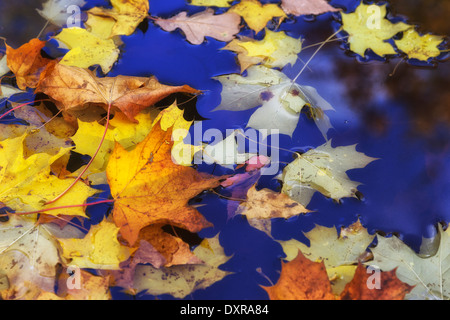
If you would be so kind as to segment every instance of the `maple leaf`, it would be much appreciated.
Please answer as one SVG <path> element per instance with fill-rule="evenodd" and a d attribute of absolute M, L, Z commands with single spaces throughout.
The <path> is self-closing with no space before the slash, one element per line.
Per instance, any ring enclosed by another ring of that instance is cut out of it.
<path fill-rule="evenodd" d="M 367 283 L 371 275 L 367 273 L 366 268 L 361 264 L 357 266 L 353 279 L 346 286 L 343 292 L 339 295 L 333 294 L 330 283 L 325 268 L 324 261 L 318 262 L 314 262 L 305 257 L 299 250 L 296 258 L 289 262 L 283 263 L 280 277 L 277 283 L 270 287 L 263 287 L 267 292 L 271 300 L 403 300 L 405 295 L 413 288 L 397 279 L 394 272 L 381 272 L 379 276 L 382 290 L 378 290 L 368 287 Z"/>
<path fill-rule="evenodd" d="M 46 204 L 47 201 L 58 195 L 72 183 L 73 179 L 60 179 L 50 173 L 50 165 L 62 156 L 70 151 L 70 148 L 60 148 L 56 154 L 52 155 L 45 152 L 35 153 L 24 159 L 24 143 L 27 133 L 20 136 L 15 138 L 11 138 L 0 142 L 0 148 L 2 151 L 0 154 L 0 201 L 15 211 L 38 211 L 54 215 L 76 215 L 85 216 L 83 205 L 87 198 L 98 192 L 83 183 L 77 184 L 72 190 L 59 200 L 51 204 Z M 50 210 L 53 208 L 58 208 L 58 210 Z"/>
<path fill-rule="evenodd" d="M 234 51 L 239 54 L 237 55 L 241 68 L 241 73 L 252 65 L 261 63 L 263 65 L 270 68 L 282 68 L 288 64 L 294 65 L 296 61 L 298 53 L 301 51 L 302 43 L 300 40 L 287 36 L 283 31 L 276 32 L 266 29 L 264 39 L 258 41 L 248 38 L 243 41 L 235 39 L 228 44 L 223 49 Z"/>
<path fill-rule="evenodd" d="M 95 7 L 88 11 L 89 14 L 113 19 L 115 23 L 111 30 L 110 37 L 118 35 L 129 35 L 133 33 L 138 25 L 148 16 L 149 6 L 149 0 L 129 0 L 125 1 L 121 0 L 111 0 L 112 7 L 114 8 L 110 9 Z"/>
<path fill-rule="evenodd" d="M 399 239 L 395 236 L 389 237 L 384 237 L 377 234 L 377 243 L 376 247 L 370 249 L 374 255 L 374 259 L 368 263 L 378 266 L 383 271 L 397 270 L 395 272 L 398 278 L 404 282 L 415 287 L 405 298 L 408 299 L 446 300 L 450 299 L 450 290 L 447 284 L 450 280 L 450 268 L 448 268 L 450 256 L 450 230 L 449 228 L 444 232 L 441 225 L 438 225 L 438 233 L 430 242 L 427 248 L 424 244 L 428 243 L 424 240 L 419 255 Z"/>
<path fill-rule="evenodd" d="M 119 269 L 119 263 L 128 259 L 131 253 L 130 248 L 121 245 L 117 239 L 119 230 L 114 223 L 104 220 L 97 225 L 93 225 L 83 239 L 58 239 L 63 249 L 62 255 L 69 260 L 71 265 L 77 266 L 80 268 L 107 269 Z"/>
<path fill-rule="evenodd" d="M 189 0 L 189 4 L 195 6 L 206 6 L 225 7 L 230 7 L 231 5 L 230 3 L 235 0 Z"/>
<path fill-rule="evenodd" d="M 357 188 L 360 183 L 350 180 L 345 172 L 350 169 L 363 168 L 368 164 L 376 159 L 365 155 L 356 151 L 356 145 L 346 146 L 341 146 L 334 148 L 331 145 L 331 139 L 324 144 L 303 154 L 299 155 L 297 159 L 292 162 L 285 167 L 281 176 L 283 183 L 282 192 L 286 194 L 291 198 L 306 206 L 309 202 L 315 191 L 319 191 L 324 195 L 333 199 L 338 200 L 344 197 L 356 197 Z"/>
<path fill-rule="evenodd" d="M 399 22 L 394 24 L 385 18 L 386 14 L 386 5 L 367 5 L 362 3 L 356 8 L 355 12 L 346 14 L 341 12 L 342 18 L 342 29 L 349 34 L 348 41 L 350 45 L 350 50 L 364 57 L 366 50 L 370 48 L 379 56 L 383 56 L 389 54 L 396 54 L 396 52 L 391 44 L 386 41 L 398 33 L 413 27 L 402 22 Z M 378 11 L 380 16 L 378 17 Z"/>
<path fill-rule="evenodd" d="M 388 272 L 380 272 L 379 289 L 371 288 L 367 285 L 370 281 L 371 273 L 368 273 L 365 267 L 360 262 L 357 267 L 352 281 L 347 284 L 340 296 L 340 300 L 404 300 L 406 295 L 414 288 L 396 278 L 395 270 Z"/>
<path fill-rule="evenodd" d="M 66 24 L 68 19 L 71 15 L 71 13 L 67 11 L 70 6 L 74 6 L 83 7 L 86 2 L 83 0 L 49 0 L 43 3 L 42 9 L 36 9 L 39 14 L 45 19 L 53 24 L 61 27 Z"/>
<path fill-rule="evenodd" d="M 261 31 L 266 26 L 268 22 L 275 17 L 279 17 L 282 19 L 286 17 L 286 15 L 282 9 L 276 4 L 271 3 L 262 5 L 258 0 L 242 0 L 241 2 L 235 5 L 229 9 L 229 12 L 234 12 L 238 14 L 243 17 L 249 28 L 253 30 L 257 33 Z"/>
<path fill-rule="evenodd" d="M 110 104 L 113 109 L 116 108 L 125 114 L 129 120 L 136 122 L 135 117 L 139 112 L 163 99 L 171 94 L 180 92 L 189 93 L 198 93 L 200 92 L 186 85 L 182 86 L 169 86 L 160 84 L 155 77 L 146 78 L 142 77 L 123 76 L 98 78 L 90 71 L 85 69 L 57 64 L 46 70 L 40 81 L 36 90 L 44 93 L 51 97 L 60 109 L 69 112 L 79 110 L 83 110 L 91 106 L 100 105 L 105 108 Z"/>
<path fill-rule="evenodd" d="M 311 212 L 300 204 L 290 199 L 287 195 L 273 191 L 267 188 L 259 190 L 256 190 L 256 185 L 254 185 L 247 191 L 247 198 L 238 209 L 238 213 L 246 216 L 250 219 L 261 219 L 282 218 L 286 219 L 304 213 Z"/>
<path fill-rule="evenodd" d="M 79 281 L 82 285 L 78 288 L 68 288 L 67 284 L 69 280 L 69 274 L 66 269 L 62 272 L 58 282 L 57 298 L 65 300 L 111 300 L 111 293 L 109 289 L 109 281 L 110 281 L 108 276 L 98 276 L 94 275 L 87 271 L 82 269 L 78 270 L 79 274 Z M 48 300 L 48 298 L 40 297 L 41 299 Z"/>
<path fill-rule="evenodd" d="M 61 64 L 83 68 L 87 68 L 94 65 L 100 65 L 104 74 L 109 72 L 118 58 L 120 52 L 115 43 L 112 39 L 103 39 L 89 32 L 85 29 L 74 27 L 69 28 L 65 28 L 57 35 L 54 38 L 67 46 L 70 50 L 64 56 L 60 62 Z"/>
<path fill-rule="evenodd" d="M 134 287 L 139 292 L 145 290 L 146 293 L 154 295 L 169 294 L 176 298 L 183 298 L 196 290 L 204 289 L 210 286 L 214 283 L 222 279 L 230 273 L 220 270 L 219 267 L 230 259 L 225 253 L 219 242 L 218 235 L 213 238 L 204 239 L 200 245 L 194 250 L 194 254 L 205 263 L 201 264 L 189 265 L 178 265 L 167 268 L 163 268 L 157 269 L 149 265 L 139 265 L 136 269 L 136 273 L 134 279 Z"/>
<path fill-rule="evenodd" d="M 193 168 L 172 163 L 171 151 L 173 143 L 171 140 L 172 130 L 163 131 L 159 122 L 153 126 L 148 136 L 133 149 L 129 152 L 117 144 L 111 156 L 106 170 L 111 193 L 115 200 L 113 215 L 116 225 L 121 228 L 121 234 L 131 245 L 137 240 L 140 229 L 148 225 L 158 223 L 166 223 L 181 227 L 193 232 L 197 232 L 206 227 L 210 226 L 209 222 L 195 209 L 187 205 L 188 201 L 203 190 L 218 186 L 220 178 L 198 172 Z"/>
<path fill-rule="evenodd" d="M 10 214 L 8 221 L 0 224 L 0 269 L 7 279 L 8 284 L 1 293 L 3 299 L 33 298 L 28 292 L 28 287 L 26 283 L 32 283 L 37 286 L 42 290 L 53 292 L 54 284 L 54 279 L 57 273 L 57 264 L 63 262 L 59 255 L 60 247 L 56 238 L 64 234 L 67 237 L 75 237 L 79 236 L 81 232 L 77 229 L 68 225 L 62 229 L 52 224 L 37 224 L 35 215 L 21 217 Z"/>
<path fill-rule="evenodd" d="M 35 88 L 38 82 L 40 74 L 51 60 L 46 58 L 43 58 L 41 54 L 41 50 L 46 44 L 46 42 L 35 38 L 16 49 L 14 49 L 6 44 L 6 51 L 7 65 L 11 71 L 15 74 L 18 87 L 24 91 L 27 87 Z"/>
<path fill-rule="evenodd" d="M 307 258 L 299 250 L 297 257 L 288 263 L 282 262 L 282 266 L 280 278 L 276 284 L 270 287 L 261 287 L 268 293 L 270 300 L 335 300 L 335 296 L 332 292 L 331 285 L 327 275 L 323 261 L 319 263 L 311 261 Z"/>
<path fill-rule="evenodd" d="M 410 29 L 403 33 L 402 39 L 394 41 L 398 49 L 406 53 L 409 59 L 417 59 L 422 61 L 426 61 L 430 58 L 439 56 L 442 52 L 437 47 L 444 41 L 443 37 L 434 35 L 427 34 L 422 36 L 418 34 L 416 30 Z"/>
<path fill-rule="evenodd" d="M 173 31 L 178 28 L 182 29 L 188 41 L 193 44 L 202 44 L 206 37 L 211 37 L 217 40 L 227 42 L 232 40 L 239 31 L 240 17 L 236 13 L 229 12 L 222 14 L 214 15 L 214 10 L 210 9 L 205 10 L 188 17 L 186 12 L 182 12 L 168 19 L 157 18 L 154 22 L 166 31 Z"/>
<path fill-rule="evenodd" d="M 339 11 L 339 9 L 335 8 L 328 4 L 327 0 L 282 0 L 281 6 L 286 14 L 292 14 L 296 16 L 305 15 L 319 15 L 328 12 L 332 12 Z"/>
<path fill-rule="evenodd" d="M 263 66 L 252 66 L 247 71 L 247 77 L 235 74 L 223 75 L 212 78 L 221 82 L 222 86 L 221 99 L 221 103 L 213 111 L 219 110 L 242 111 L 261 106 L 251 116 L 247 125 L 249 127 L 260 130 L 261 134 L 271 134 L 272 129 L 278 129 L 280 134 L 292 135 L 297 126 L 302 109 L 306 104 L 310 108 L 315 122 L 326 139 L 326 133 L 331 126 L 328 117 L 324 114 L 323 110 L 333 110 L 332 106 L 322 98 L 313 87 L 300 85 L 294 83 L 284 74 L 276 70 L 267 68 Z"/>
<path fill-rule="evenodd" d="M 98 16 L 91 13 L 87 12 L 88 17 L 86 22 L 84 23 L 87 30 L 92 34 L 102 39 L 112 39 L 117 46 L 121 43 L 120 36 L 112 35 L 114 25 L 116 24 L 115 20 L 109 17 L 102 16 Z"/>
<path fill-rule="evenodd" d="M 328 228 L 323 226 L 317 225 L 310 231 L 304 234 L 311 244 L 308 246 L 295 239 L 284 241 L 278 241 L 282 246 L 283 250 L 286 255 L 286 260 L 290 261 L 294 259 L 300 250 L 306 257 L 312 261 L 324 261 L 325 266 L 329 279 L 334 279 L 332 285 L 333 293 L 340 294 L 343 290 L 346 284 L 353 278 L 356 268 L 356 264 L 359 260 L 373 240 L 376 235 L 370 235 L 364 227 L 358 221 L 347 227 L 341 229 L 339 235 L 335 227 Z"/>

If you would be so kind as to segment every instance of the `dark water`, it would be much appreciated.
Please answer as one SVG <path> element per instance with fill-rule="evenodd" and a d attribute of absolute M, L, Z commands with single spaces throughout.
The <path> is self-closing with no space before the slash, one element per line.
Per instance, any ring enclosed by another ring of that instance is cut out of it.
<path fill-rule="evenodd" d="M 369 156 L 380 158 L 363 169 L 347 171 L 351 179 L 362 183 L 359 189 L 364 196 L 362 200 L 346 198 L 339 204 L 316 193 L 308 207 L 315 212 L 287 220 L 276 220 L 273 224 L 273 238 L 284 240 L 294 238 L 307 242 L 303 234 L 313 228 L 315 224 L 340 227 L 349 225 L 359 219 L 370 232 L 394 233 L 417 251 L 423 237 L 434 235 L 436 223 L 450 221 L 450 159 L 449 64 L 444 62 L 445 54 L 426 68 L 418 67 L 419 63 L 412 61 L 400 63 L 394 75 L 390 76 L 399 60 L 385 61 L 378 58 L 362 62 L 347 52 L 342 40 L 325 45 L 299 79 L 297 83 L 313 86 L 336 110 L 328 113 L 334 128 L 327 133 L 334 146 L 358 144 L 357 150 Z M 211 112 L 220 102 L 220 83 L 210 78 L 217 75 L 240 72 L 233 53 L 219 50 L 225 43 L 209 39 L 199 46 L 189 44 L 180 31 L 166 32 L 150 22 L 132 35 L 122 39 L 124 43 L 120 60 L 107 76 L 124 75 L 148 76 L 153 74 L 163 83 L 175 85 L 188 84 L 206 93 L 198 97 L 196 105 L 198 114 L 204 118 L 203 129 L 214 128 L 224 131 L 231 128 L 244 128 L 254 109 L 240 112 L 221 111 Z M 241 215 L 227 221 L 226 201 L 212 194 L 205 194 L 197 200 L 208 205 L 198 209 L 214 224 L 214 228 L 202 231 L 199 235 L 208 237 L 220 233 L 220 239 L 226 253 L 234 256 L 222 268 L 235 273 L 205 290 L 196 291 L 185 299 L 266 299 L 267 295 L 258 285 L 270 285 L 256 270 L 258 268 L 275 283 L 279 275 L 282 248 L 264 233 L 250 227 Z M 338 29 L 337 15 L 325 14 L 312 19 L 308 17 L 288 21 L 279 28 L 292 36 L 305 38 L 304 47 L 324 40 Z M 325 142 L 317 127 L 303 114 L 293 137 L 280 136 L 280 146 L 285 149 L 296 150 L 319 146 Z M 180 11 L 198 12 L 199 8 L 188 6 L 184 0 L 168 1 L 150 0 L 150 13 L 154 16 L 168 17 Z M 272 176 L 263 176 L 257 186 L 280 190 L 279 182 Z M 337 7 L 352 10 L 360 3 L 356 0 L 336 0 L 330 2 Z M 217 174 L 230 172 L 217 166 L 201 165 L 199 170 Z M 299 60 L 295 65 L 282 70 L 292 78 L 304 66 Z M 281 151 L 280 161 L 288 163 L 293 160 L 291 152 Z M 310 47 L 298 55 L 304 61 L 308 60 L 315 49 Z M 418 15 L 411 21 L 423 23 L 422 30 L 431 23 Z M 104 1 L 88 1 L 86 8 L 107 3 Z M 6 29 L 12 29 L 27 19 L 10 26 L 1 25 Z M 3 0 L 0 8 L 11 8 Z M 151 296 L 139 295 L 143 299 L 153 299 Z M 433 24 L 433 31 L 443 27 Z M 394 1 L 402 8 L 403 1 Z M 116 298 L 126 297 L 117 292 Z"/>

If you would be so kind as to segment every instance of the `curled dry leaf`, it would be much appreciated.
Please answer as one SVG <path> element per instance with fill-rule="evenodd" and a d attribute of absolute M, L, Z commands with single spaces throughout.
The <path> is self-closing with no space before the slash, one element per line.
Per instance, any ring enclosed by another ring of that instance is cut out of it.
<path fill-rule="evenodd" d="M 163 99 L 171 94 L 181 92 L 195 94 L 201 92 L 187 85 L 179 86 L 171 86 L 160 84 L 155 77 L 146 78 L 142 77 L 122 76 L 98 78 L 91 71 L 76 67 L 57 64 L 45 70 L 40 80 L 36 91 L 44 93 L 51 97 L 62 111 L 73 112 L 86 109 L 90 107 L 99 106 L 106 108 L 110 102 L 112 108 L 121 111 L 127 116 L 129 120 L 136 122 L 135 117 L 139 112 L 148 107 Z"/>

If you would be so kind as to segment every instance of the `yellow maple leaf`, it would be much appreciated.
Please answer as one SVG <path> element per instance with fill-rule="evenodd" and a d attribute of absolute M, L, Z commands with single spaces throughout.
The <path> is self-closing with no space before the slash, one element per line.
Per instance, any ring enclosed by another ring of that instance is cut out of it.
<path fill-rule="evenodd" d="M 389 54 L 396 54 L 396 52 L 391 44 L 385 41 L 391 38 L 397 33 L 411 28 L 411 26 L 404 23 L 400 22 L 394 24 L 386 19 L 386 5 L 367 5 L 362 3 L 356 8 L 355 12 L 346 14 L 341 12 L 343 25 L 342 28 L 349 34 L 348 41 L 350 45 L 350 50 L 362 56 L 364 56 L 366 50 L 370 48 L 379 56 L 383 56 Z"/>
<path fill-rule="evenodd" d="M 421 36 L 413 29 L 408 29 L 410 30 L 405 31 L 402 40 L 395 40 L 395 43 L 398 48 L 399 49 L 407 54 L 409 59 L 417 59 L 422 61 L 426 61 L 430 58 L 439 56 L 441 52 L 438 47 L 443 41 L 443 37 L 434 35 L 428 34 Z"/>
<path fill-rule="evenodd" d="M 112 7 L 114 8 L 110 9 L 95 7 L 89 10 L 88 13 L 89 14 L 105 17 L 109 17 L 115 20 L 115 23 L 111 31 L 110 36 L 123 35 L 129 35 L 133 33 L 138 25 L 148 16 L 149 6 L 149 0 L 130 0 L 126 1 L 120 0 L 111 0 Z"/>
<path fill-rule="evenodd" d="M 0 154 L 0 202 L 14 210 L 20 212 L 38 211 L 53 215 L 74 215 L 85 216 L 83 205 L 87 198 L 98 192 L 83 183 L 77 183 L 65 196 L 50 204 L 46 203 L 65 191 L 74 179 L 60 179 L 50 173 L 50 166 L 57 160 L 64 155 L 69 152 L 71 148 L 61 148 L 57 153 L 53 155 L 43 152 L 39 153 L 35 153 L 24 159 L 24 143 L 27 133 L 21 136 L 4 140 L 0 142 L 0 148 L 2 151 Z M 51 208 L 60 208 L 57 210 L 45 210 Z"/>
<path fill-rule="evenodd" d="M 262 5 L 259 1 L 255 0 L 244 0 L 232 7 L 228 12 L 234 12 L 242 16 L 245 21 L 249 27 L 257 33 L 261 31 L 265 27 L 269 21 L 275 17 L 283 18 L 287 17 L 283 10 L 276 4 L 266 4 Z"/>
<path fill-rule="evenodd" d="M 84 238 L 80 239 L 58 239 L 63 249 L 62 255 L 67 259 L 71 259 L 70 264 L 82 268 L 89 268 L 111 270 L 115 270 L 119 269 L 119 263 L 128 259 L 131 253 L 131 249 L 120 244 L 117 238 L 119 229 L 114 223 L 104 220 L 95 226 L 94 224 Z"/>
<path fill-rule="evenodd" d="M 118 58 L 120 51 L 112 39 L 103 39 L 94 34 L 89 32 L 85 29 L 75 27 L 70 28 L 64 28 L 57 36 L 53 37 L 67 46 L 70 50 L 62 59 L 60 63 L 65 65 L 83 68 L 87 68 L 94 65 L 100 65 L 104 73 L 108 73 Z"/>
<path fill-rule="evenodd" d="M 265 38 L 259 41 L 250 39 L 243 41 L 235 39 L 227 45 L 224 49 L 228 49 L 238 53 L 238 57 L 241 67 L 241 72 L 243 71 L 252 65 L 260 63 L 269 68 L 282 68 L 288 64 L 292 65 L 296 62 L 298 53 L 300 53 L 302 46 L 302 41 L 289 36 L 283 31 L 276 32 L 266 29 Z M 236 49 L 236 47 L 244 48 L 244 50 Z"/>
<path fill-rule="evenodd" d="M 195 6 L 207 6 L 226 7 L 231 7 L 230 2 L 234 1 L 232 0 L 191 0 L 189 4 Z"/>

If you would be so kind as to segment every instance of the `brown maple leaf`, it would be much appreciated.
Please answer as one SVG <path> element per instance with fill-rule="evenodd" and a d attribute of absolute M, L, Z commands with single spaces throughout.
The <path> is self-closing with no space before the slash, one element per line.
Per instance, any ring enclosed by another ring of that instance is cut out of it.
<path fill-rule="evenodd" d="M 197 94 L 201 92 L 187 85 L 179 86 L 171 86 L 162 84 L 153 76 L 148 78 L 128 76 L 106 77 L 101 78 L 97 77 L 89 70 L 71 66 L 56 64 L 46 69 L 41 75 L 36 91 L 45 93 L 54 100 L 59 109 L 69 112 L 74 112 L 91 107 L 100 106 L 106 109 L 110 104 L 112 111 L 118 110 L 124 113 L 130 121 L 136 122 L 135 117 L 139 112 L 174 93 L 184 93 Z"/>
<path fill-rule="evenodd" d="M 7 65 L 16 76 L 17 86 L 24 91 L 27 87 L 31 88 L 35 88 L 38 82 L 40 74 L 43 70 L 52 60 L 42 57 L 41 50 L 47 43 L 38 39 L 34 38 L 27 43 L 15 49 L 6 44 Z"/>

